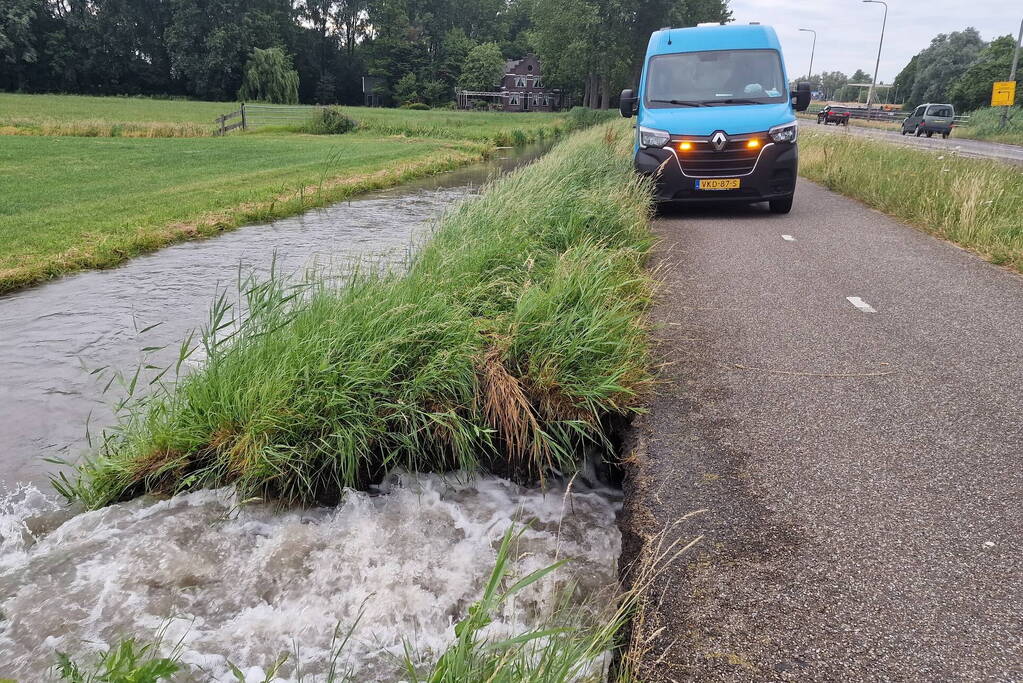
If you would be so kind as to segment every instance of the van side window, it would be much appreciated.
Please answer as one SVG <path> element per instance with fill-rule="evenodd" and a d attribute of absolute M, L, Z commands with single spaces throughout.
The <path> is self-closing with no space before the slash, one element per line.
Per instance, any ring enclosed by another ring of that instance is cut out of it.
<path fill-rule="evenodd" d="M 921 117 L 924 116 L 925 106 L 921 105 L 921 106 L 917 108 L 914 112 L 913 116 L 917 117 Z"/>

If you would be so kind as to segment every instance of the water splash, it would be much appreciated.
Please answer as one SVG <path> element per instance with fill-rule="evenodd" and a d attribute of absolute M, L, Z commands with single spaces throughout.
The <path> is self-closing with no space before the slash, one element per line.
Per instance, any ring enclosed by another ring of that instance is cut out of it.
<path fill-rule="evenodd" d="M 566 496 L 564 489 L 530 490 L 496 477 L 417 476 L 396 472 L 385 480 L 378 495 L 351 491 L 339 507 L 277 511 L 263 504 L 242 504 L 230 489 L 190 493 L 159 501 L 142 499 L 68 517 L 56 502 L 33 489 L 23 489 L 0 503 L 0 648 L 6 663 L 0 674 L 33 681 L 43 677 L 57 650 L 79 653 L 102 650 L 125 634 L 150 639 L 164 627 L 167 647 L 180 640 L 184 660 L 195 680 L 232 680 L 228 659 L 257 681 L 282 651 L 299 652 L 304 676 L 322 675 L 331 655 L 331 639 L 336 623 L 346 628 L 363 615 L 342 659 L 362 681 L 397 681 L 404 637 L 428 661 L 453 640 L 453 626 L 479 594 L 504 531 L 517 522 L 531 523 L 517 548 L 514 574 L 524 574 L 568 556 L 573 560 L 550 579 L 528 588 L 510 605 L 494 630 L 508 634 L 538 622 L 566 581 L 578 582 L 581 594 L 592 594 L 614 583 L 620 540 L 615 521 L 618 504 L 611 492 L 579 488 Z"/>

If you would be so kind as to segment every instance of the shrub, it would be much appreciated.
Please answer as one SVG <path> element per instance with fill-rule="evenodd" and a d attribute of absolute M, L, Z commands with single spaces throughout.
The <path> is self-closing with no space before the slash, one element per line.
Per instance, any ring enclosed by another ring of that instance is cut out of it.
<path fill-rule="evenodd" d="M 327 135 L 342 134 L 350 132 L 356 129 L 358 124 L 355 120 L 349 117 L 339 107 L 321 107 L 315 113 L 311 121 L 302 128 L 303 132 L 307 132 L 312 134 Z"/>
<path fill-rule="evenodd" d="M 618 116 L 617 111 L 609 110 L 590 109 L 585 107 L 578 106 L 572 108 L 568 113 L 570 128 L 575 129 L 584 128 L 608 121 Z"/>
<path fill-rule="evenodd" d="M 406 105 L 405 104 L 403 108 L 410 110 L 420 110 L 418 111 L 426 110 L 430 110 L 431 108 L 429 105 L 421 102 L 414 102 Z"/>

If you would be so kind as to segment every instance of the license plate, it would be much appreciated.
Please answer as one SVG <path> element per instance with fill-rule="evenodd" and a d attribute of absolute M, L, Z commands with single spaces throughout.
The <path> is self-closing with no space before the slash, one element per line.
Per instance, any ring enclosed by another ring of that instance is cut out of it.
<path fill-rule="evenodd" d="M 700 179 L 696 180 L 696 189 L 701 190 L 725 190 L 740 189 L 741 180 L 738 178 L 715 178 L 713 179 Z"/>

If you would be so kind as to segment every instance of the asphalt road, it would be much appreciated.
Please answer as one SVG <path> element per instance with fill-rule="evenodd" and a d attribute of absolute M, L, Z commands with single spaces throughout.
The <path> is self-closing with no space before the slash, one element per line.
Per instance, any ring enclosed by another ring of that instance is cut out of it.
<path fill-rule="evenodd" d="M 881 140 L 906 146 L 928 149 L 946 153 L 955 153 L 960 155 L 993 159 L 1023 166 L 1023 146 L 989 142 L 955 137 L 955 131 L 950 139 L 944 139 L 937 135 L 930 138 L 923 136 L 918 138 L 910 134 L 903 136 L 897 131 L 865 127 L 853 124 L 846 126 L 816 124 L 811 120 L 800 119 L 800 126 L 805 130 L 810 130 L 841 134 L 857 135 Z"/>
<path fill-rule="evenodd" d="M 698 545 L 659 577 L 634 637 L 648 645 L 640 680 L 961 681 L 1023 681 L 1023 278 L 810 183 L 801 180 L 791 215 L 773 216 L 762 207 L 683 210 L 653 223 L 662 241 L 655 257 L 663 286 L 653 312 L 658 356 L 667 364 L 648 413 L 633 426 L 623 519 L 627 556 L 665 533 L 667 539 L 703 537 Z"/>

